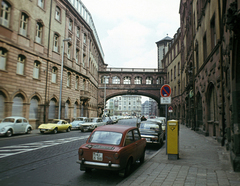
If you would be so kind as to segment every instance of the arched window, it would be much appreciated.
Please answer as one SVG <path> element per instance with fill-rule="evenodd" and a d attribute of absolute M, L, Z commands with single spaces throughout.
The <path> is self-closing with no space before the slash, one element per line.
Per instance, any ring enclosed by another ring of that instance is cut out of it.
<path fill-rule="evenodd" d="M 217 121 L 218 119 L 217 103 L 217 96 L 214 86 L 212 85 L 209 92 L 209 120 L 212 121 Z"/>
<path fill-rule="evenodd" d="M 52 77 L 51 82 L 53 83 L 57 83 L 57 69 L 58 68 L 54 67 L 52 69 Z"/>
<path fill-rule="evenodd" d="M 39 61 L 34 61 L 34 65 L 33 74 L 33 78 L 38 79 L 39 79 L 40 63 Z"/>
<path fill-rule="evenodd" d="M 77 102 L 75 102 L 74 107 L 73 117 L 76 118 L 77 118 L 77 104 L 78 106 Z"/>
<path fill-rule="evenodd" d="M 20 31 L 19 29 L 20 34 L 26 37 L 27 37 L 28 32 L 27 34 L 28 29 L 29 19 L 28 15 L 22 12 L 21 16 L 20 25 Z"/>
<path fill-rule="evenodd" d="M 17 69 L 17 74 L 25 75 L 24 74 L 24 69 L 26 57 L 24 55 L 20 55 L 18 56 Z"/>
<path fill-rule="evenodd" d="M 48 119 L 54 119 L 55 118 L 56 104 L 56 100 L 55 99 L 51 99 L 49 104 L 49 108 Z"/>
<path fill-rule="evenodd" d="M 0 119 L 3 119 L 4 118 L 5 108 L 4 101 L 5 103 L 5 97 L 0 91 Z"/>
<path fill-rule="evenodd" d="M 107 76 L 102 76 L 101 81 L 101 83 L 106 84 L 104 83 L 109 84 L 109 77 Z"/>
<path fill-rule="evenodd" d="M 136 78 L 135 76 L 134 83 L 135 84 L 142 84 L 142 78 L 138 76 Z"/>
<path fill-rule="evenodd" d="M 42 40 L 42 38 L 43 26 L 41 22 L 37 22 L 36 25 L 36 34 L 35 41 L 40 44 L 41 44 Z"/>
<path fill-rule="evenodd" d="M 68 119 L 69 117 L 69 101 L 68 101 L 66 102 L 65 103 L 65 117 L 63 118 Z"/>
<path fill-rule="evenodd" d="M 68 28 L 71 32 L 73 27 L 73 23 L 72 19 L 69 18 L 69 26 Z"/>
<path fill-rule="evenodd" d="M 112 84 L 120 84 L 120 78 L 116 76 L 115 75 L 112 79 Z"/>
<path fill-rule="evenodd" d="M 146 80 L 146 84 L 152 84 L 152 80 L 153 82 L 152 77 L 147 77 Z"/>
<path fill-rule="evenodd" d="M 157 80 L 157 84 L 164 84 L 164 78 L 162 77 L 158 77 Z"/>
<path fill-rule="evenodd" d="M 38 98 L 37 97 L 33 97 L 30 102 L 29 117 L 29 119 L 37 119 L 38 107 Z"/>
<path fill-rule="evenodd" d="M 127 76 L 125 78 L 124 76 L 123 83 L 124 84 L 131 84 L 131 78 Z"/>
<path fill-rule="evenodd" d="M 0 23 L 2 25 L 6 27 L 9 27 L 10 18 L 11 12 L 10 14 L 11 10 L 11 7 L 6 1 L 2 0 L 1 12 Z"/>
<path fill-rule="evenodd" d="M 19 94 L 15 96 L 13 100 L 12 111 L 12 115 L 17 116 L 22 116 L 23 112 L 23 98 L 21 94 Z"/>
<path fill-rule="evenodd" d="M 7 56 L 7 50 L 4 48 L 0 48 L 0 70 L 6 70 L 6 66 Z"/>

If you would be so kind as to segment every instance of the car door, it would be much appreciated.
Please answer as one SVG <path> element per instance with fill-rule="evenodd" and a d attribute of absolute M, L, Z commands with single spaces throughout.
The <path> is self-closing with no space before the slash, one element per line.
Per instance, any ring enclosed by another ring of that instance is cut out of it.
<path fill-rule="evenodd" d="M 136 159 L 139 159 L 141 156 L 144 150 L 145 146 L 145 144 L 143 140 L 141 140 L 141 136 L 139 130 L 137 129 L 135 129 L 133 130 L 134 142 L 136 146 Z"/>
<path fill-rule="evenodd" d="M 23 119 L 23 124 L 22 125 L 21 132 L 26 132 L 26 128 L 28 124 L 28 121 L 25 119 Z"/>
<path fill-rule="evenodd" d="M 133 134 L 133 130 L 131 130 L 127 132 L 125 139 L 125 144 L 124 142 L 126 157 L 127 158 L 131 156 L 133 156 L 133 161 L 134 163 L 137 159 L 137 155 L 138 157 L 137 152 L 138 144 L 135 143 Z"/>
<path fill-rule="evenodd" d="M 67 122 L 66 121 L 62 121 L 61 126 L 61 130 L 66 130 L 68 126 L 67 127 Z"/>
<path fill-rule="evenodd" d="M 22 127 L 23 124 L 22 119 L 19 118 L 15 120 L 14 129 L 13 128 L 14 132 L 15 133 L 20 133 L 22 129 L 23 125 Z"/>

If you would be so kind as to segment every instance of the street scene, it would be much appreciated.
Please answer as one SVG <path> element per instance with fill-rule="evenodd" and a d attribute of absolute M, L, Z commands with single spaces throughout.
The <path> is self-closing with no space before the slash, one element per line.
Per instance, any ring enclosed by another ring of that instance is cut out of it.
<path fill-rule="evenodd" d="M 1 7 L 0 20 L 0 185 L 32 186 L 59 185 L 65 186 L 80 185 L 109 185 L 178 186 L 182 185 L 205 186 L 240 186 L 240 90 L 239 86 L 240 58 L 240 0 L 170 0 L 166 1 L 152 0 L 118 0 L 0 0 Z"/>

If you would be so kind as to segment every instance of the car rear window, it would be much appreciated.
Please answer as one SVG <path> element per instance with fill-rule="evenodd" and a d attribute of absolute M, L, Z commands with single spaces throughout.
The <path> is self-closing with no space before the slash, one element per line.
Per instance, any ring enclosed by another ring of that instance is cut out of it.
<path fill-rule="evenodd" d="M 140 128 L 141 129 L 159 129 L 159 125 L 157 124 L 145 123 L 141 123 Z"/>
<path fill-rule="evenodd" d="M 91 136 L 89 140 L 90 143 L 97 143 L 104 144 L 115 145 L 119 145 L 121 141 L 122 137 L 122 133 L 106 131 L 95 131 Z"/>

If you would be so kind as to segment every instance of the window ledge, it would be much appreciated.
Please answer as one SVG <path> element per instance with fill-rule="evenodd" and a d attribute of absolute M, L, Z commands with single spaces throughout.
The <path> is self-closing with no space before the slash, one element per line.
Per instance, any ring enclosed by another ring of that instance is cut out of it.
<path fill-rule="evenodd" d="M 0 26 L 1 26 L 10 31 L 12 32 L 14 31 L 10 28 L 0 24 Z"/>
<path fill-rule="evenodd" d="M 26 39 L 30 40 L 30 38 L 20 34 L 19 32 L 18 35 L 25 38 Z"/>
<path fill-rule="evenodd" d="M 57 52 L 53 50 L 51 51 L 59 55 L 60 55 L 60 52 Z"/>
<path fill-rule="evenodd" d="M 55 17 L 55 19 L 60 25 L 62 23 L 61 20 L 57 20 Z"/>
<path fill-rule="evenodd" d="M 39 79 L 36 78 L 32 78 L 32 79 L 38 81 L 42 81 L 38 78 Z"/>
<path fill-rule="evenodd" d="M 38 5 L 37 5 L 40 9 L 46 13 L 45 7 L 43 8 Z"/>
<path fill-rule="evenodd" d="M 8 73 L 8 71 L 6 70 L 0 69 L 1 72 L 5 72 Z"/>
<path fill-rule="evenodd" d="M 43 47 L 44 47 L 44 45 L 35 41 L 34 42 L 34 43 L 39 45 Z"/>
<path fill-rule="evenodd" d="M 16 73 L 16 75 L 23 76 L 21 77 L 26 77 L 26 75 L 24 75 Z"/>

